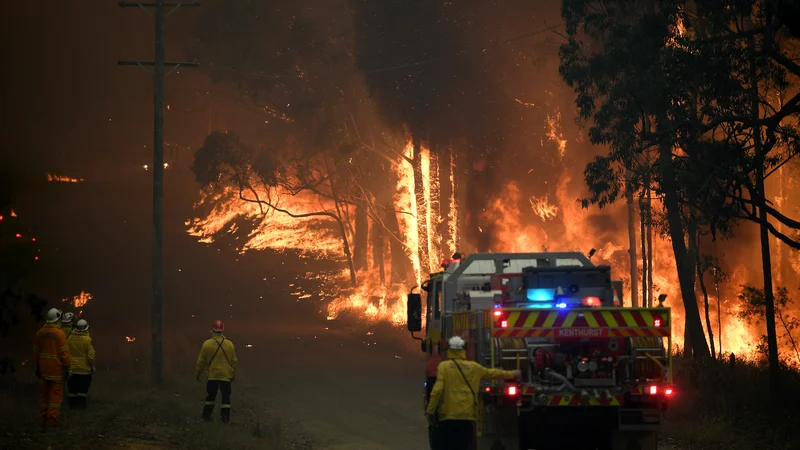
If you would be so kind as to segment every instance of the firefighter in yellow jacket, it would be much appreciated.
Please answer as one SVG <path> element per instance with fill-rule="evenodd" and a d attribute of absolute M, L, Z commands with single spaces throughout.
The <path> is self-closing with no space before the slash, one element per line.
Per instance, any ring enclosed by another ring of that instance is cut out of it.
<path fill-rule="evenodd" d="M 220 320 L 215 320 L 212 327 L 212 337 L 205 341 L 198 357 L 195 373 L 195 377 L 199 382 L 201 374 L 205 372 L 207 376 L 207 393 L 202 414 L 203 420 L 210 420 L 216 401 L 217 390 L 221 391 L 222 396 L 221 403 L 221 420 L 224 424 L 230 421 L 230 409 L 231 385 L 235 375 L 237 361 L 234 344 L 223 335 L 224 323 Z"/>
<path fill-rule="evenodd" d="M 92 380 L 92 375 L 95 370 L 95 352 L 89 332 L 89 323 L 85 320 L 80 318 L 75 325 L 75 328 L 67 340 L 72 361 L 68 383 L 68 404 L 70 408 L 74 409 L 78 408 L 85 409 L 87 405 L 87 396 Z"/>
<path fill-rule="evenodd" d="M 33 361 L 36 367 L 36 376 L 40 379 L 39 406 L 39 420 L 44 430 L 48 426 L 59 426 L 60 407 L 63 400 L 63 391 L 64 379 L 69 373 L 71 362 L 68 344 L 60 323 L 62 314 L 60 310 L 53 308 L 46 314 L 46 323 L 36 334 L 33 347 L 34 357 Z"/>
<path fill-rule="evenodd" d="M 430 426 L 435 427 L 434 442 L 445 444 L 441 448 L 457 450 L 467 450 L 472 448 L 478 404 L 477 394 L 482 380 L 498 380 L 518 378 L 522 375 L 518 370 L 513 371 L 485 368 L 477 362 L 465 360 L 464 341 L 460 336 L 453 336 L 449 341 L 448 359 L 439 363 L 436 381 L 432 390 L 426 413 Z"/>

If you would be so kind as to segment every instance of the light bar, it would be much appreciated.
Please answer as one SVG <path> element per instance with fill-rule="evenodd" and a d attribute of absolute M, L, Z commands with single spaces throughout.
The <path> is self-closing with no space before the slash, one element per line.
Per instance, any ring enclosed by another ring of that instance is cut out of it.
<path fill-rule="evenodd" d="M 555 289 L 543 288 L 536 288 L 534 289 L 527 289 L 526 296 L 528 300 L 533 301 L 552 301 L 555 296 Z"/>

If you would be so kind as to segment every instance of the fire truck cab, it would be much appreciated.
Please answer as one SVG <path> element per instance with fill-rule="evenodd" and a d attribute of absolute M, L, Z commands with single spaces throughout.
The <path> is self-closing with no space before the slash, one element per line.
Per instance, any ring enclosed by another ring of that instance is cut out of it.
<path fill-rule="evenodd" d="M 649 450 L 656 448 L 656 433 L 675 390 L 671 383 L 671 329 L 669 308 L 624 308 L 621 301 L 622 281 L 612 281 L 610 267 L 594 265 L 587 256 L 578 252 L 558 253 L 498 253 L 474 254 L 462 259 L 458 254 L 443 263 L 443 272 L 432 274 L 420 287 L 426 293 L 424 306 L 421 294 L 413 292 L 408 295 L 408 329 L 414 337 L 421 340 L 421 349 L 429 357 L 422 403 L 427 405 L 439 362 L 447 356 L 446 343 L 450 336 L 458 335 L 465 339 L 467 358 L 488 367 L 523 371 L 523 383 L 484 382 L 478 394 L 478 418 L 475 433 L 476 450 L 558 449 Z M 413 334 L 423 330 L 423 310 L 425 315 L 424 337 L 418 338 Z"/>

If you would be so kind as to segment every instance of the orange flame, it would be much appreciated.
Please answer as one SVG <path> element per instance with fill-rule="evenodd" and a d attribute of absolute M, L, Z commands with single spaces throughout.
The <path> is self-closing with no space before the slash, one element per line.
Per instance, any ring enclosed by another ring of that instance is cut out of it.
<path fill-rule="evenodd" d="M 80 308 L 87 304 L 93 297 L 91 293 L 86 292 L 82 290 L 79 294 L 71 298 L 65 298 L 61 301 L 68 303 L 71 303 L 73 307 Z"/>
<path fill-rule="evenodd" d="M 46 174 L 48 182 L 53 182 L 74 183 L 83 182 L 84 180 L 83 178 L 79 178 L 64 176 L 53 174 L 48 173 Z"/>
<path fill-rule="evenodd" d="M 547 220 L 555 218 L 558 212 L 559 208 L 555 205 L 550 204 L 548 201 L 547 196 L 543 196 L 541 197 L 530 197 L 529 202 L 535 214 L 541 218 L 543 222 L 546 222 Z"/>

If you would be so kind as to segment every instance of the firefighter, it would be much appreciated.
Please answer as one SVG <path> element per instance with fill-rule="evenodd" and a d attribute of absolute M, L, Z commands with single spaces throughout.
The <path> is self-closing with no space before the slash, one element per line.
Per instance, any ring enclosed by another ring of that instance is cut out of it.
<path fill-rule="evenodd" d="M 36 367 L 36 376 L 40 379 L 39 408 L 39 421 L 42 426 L 42 431 L 46 430 L 47 426 L 59 426 L 60 409 L 63 398 L 63 391 L 64 379 L 69 376 L 69 371 L 71 364 L 71 358 L 65 335 L 59 325 L 63 314 L 57 308 L 51 308 L 46 315 L 46 324 L 36 334 L 33 348 L 34 352 L 34 363 Z"/>
<path fill-rule="evenodd" d="M 73 331 L 74 324 L 75 320 L 75 315 L 71 312 L 63 313 L 61 321 L 62 330 L 67 338 L 68 339 Z"/>
<path fill-rule="evenodd" d="M 68 404 L 71 409 L 85 409 L 87 405 L 87 396 L 92 380 L 92 375 L 95 370 L 95 352 L 89 332 L 89 324 L 85 319 L 81 319 L 76 322 L 75 330 L 67 339 L 72 362 L 68 384 Z"/>
<path fill-rule="evenodd" d="M 197 360 L 195 376 L 199 382 L 201 373 L 205 372 L 207 376 L 207 393 L 202 414 L 202 418 L 206 421 L 210 420 L 216 401 L 217 390 L 221 391 L 222 396 L 221 403 L 221 420 L 224 424 L 230 421 L 230 410 L 231 384 L 235 377 L 237 359 L 235 353 L 234 344 L 223 335 L 224 323 L 220 320 L 215 320 L 212 326 L 212 337 L 204 342 Z"/>
<path fill-rule="evenodd" d="M 449 339 L 448 359 L 440 363 L 437 370 L 437 377 L 425 412 L 430 426 L 435 429 L 433 440 L 438 450 L 471 450 L 475 434 L 475 426 L 478 403 L 477 393 L 482 380 L 501 380 L 522 377 L 519 370 L 512 371 L 485 368 L 478 363 L 465 359 L 464 340 L 458 336 L 454 336 Z"/>

